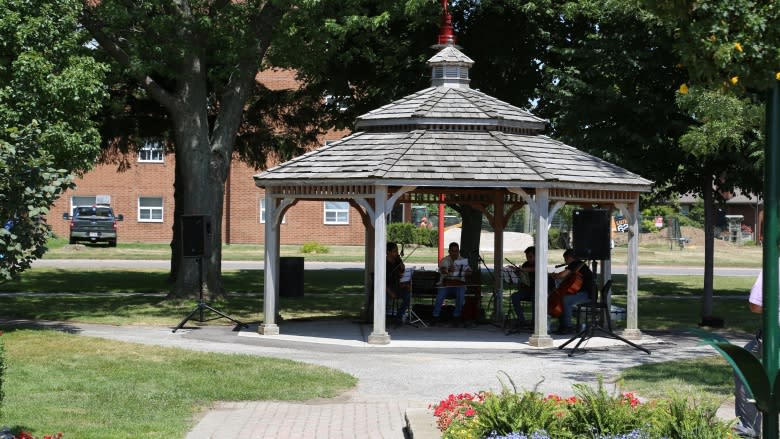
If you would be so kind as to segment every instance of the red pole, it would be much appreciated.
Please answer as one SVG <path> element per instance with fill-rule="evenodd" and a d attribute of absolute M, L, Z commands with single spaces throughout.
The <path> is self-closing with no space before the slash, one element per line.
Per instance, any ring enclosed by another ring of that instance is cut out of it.
<path fill-rule="evenodd" d="M 444 194 L 440 194 L 440 202 L 438 206 L 438 262 L 444 257 L 444 198 L 445 200 Z"/>

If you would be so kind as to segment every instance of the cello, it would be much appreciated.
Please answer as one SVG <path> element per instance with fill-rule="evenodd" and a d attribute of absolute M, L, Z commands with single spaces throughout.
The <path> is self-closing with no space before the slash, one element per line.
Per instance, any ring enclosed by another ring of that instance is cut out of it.
<path fill-rule="evenodd" d="M 580 262 L 580 264 L 575 271 L 565 278 L 556 289 L 551 292 L 548 298 L 548 314 L 553 317 L 559 317 L 563 311 L 563 299 L 565 295 L 574 294 L 580 290 L 583 284 L 584 279 L 580 271 L 585 264 L 584 262 Z"/>

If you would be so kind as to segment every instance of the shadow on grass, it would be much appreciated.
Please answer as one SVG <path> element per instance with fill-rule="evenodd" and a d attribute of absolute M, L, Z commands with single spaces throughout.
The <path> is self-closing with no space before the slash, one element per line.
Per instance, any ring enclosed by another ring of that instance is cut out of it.
<path fill-rule="evenodd" d="M 666 392 L 682 383 L 688 386 L 696 387 L 706 392 L 722 396 L 728 396 L 733 394 L 734 387 L 733 370 L 723 359 L 718 356 L 704 358 L 661 363 L 645 364 L 625 370 L 620 376 L 628 383 L 628 387 L 632 387 L 632 383 L 641 382 L 644 389 L 643 393 L 656 392 L 656 396 L 666 396 Z M 685 390 L 677 388 L 680 392 Z"/>

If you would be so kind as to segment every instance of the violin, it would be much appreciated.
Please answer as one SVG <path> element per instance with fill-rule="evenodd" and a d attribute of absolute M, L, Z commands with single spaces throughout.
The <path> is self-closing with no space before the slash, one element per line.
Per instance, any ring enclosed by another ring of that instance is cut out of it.
<path fill-rule="evenodd" d="M 565 295 L 574 294 L 580 291 L 584 282 L 584 278 L 580 271 L 585 262 L 581 262 L 577 269 L 563 280 L 560 284 L 548 297 L 548 314 L 553 317 L 559 317 L 563 311 L 563 299 Z"/>

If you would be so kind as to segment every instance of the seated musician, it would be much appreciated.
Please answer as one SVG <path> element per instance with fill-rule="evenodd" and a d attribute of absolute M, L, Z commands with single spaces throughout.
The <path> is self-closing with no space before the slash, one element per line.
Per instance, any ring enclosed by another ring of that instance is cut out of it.
<path fill-rule="evenodd" d="M 386 292 L 387 296 L 393 299 L 400 298 L 401 302 L 392 321 L 393 328 L 397 328 L 403 325 L 403 319 L 410 305 L 411 297 L 409 283 L 403 284 L 399 281 L 404 274 L 405 268 L 402 258 L 400 257 L 397 244 L 393 242 L 387 242 L 386 269 Z"/>
<path fill-rule="evenodd" d="M 518 276 L 518 280 L 517 291 L 510 296 L 510 298 L 514 311 L 517 316 L 517 328 L 530 328 L 532 325 L 534 309 L 532 305 L 532 321 L 527 323 L 523 312 L 522 301 L 529 301 L 533 303 L 535 298 L 535 246 L 530 246 L 525 251 L 526 261 L 519 267 L 515 266 Z"/>
<path fill-rule="evenodd" d="M 460 256 L 459 244 L 455 242 L 451 242 L 448 248 L 448 255 L 441 259 L 439 263 L 439 271 L 441 278 L 441 285 L 438 289 L 433 311 L 433 318 L 432 325 L 436 325 L 439 321 L 442 306 L 446 298 L 451 297 L 455 297 L 455 308 L 453 314 L 453 319 L 455 324 L 461 324 L 461 315 L 465 301 L 466 286 L 465 285 L 465 276 L 472 271 L 470 267 Z"/>
<path fill-rule="evenodd" d="M 562 301 L 562 309 L 559 318 L 559 325 L 556 334 L 570 334 L 576 330 L 572 325 L 572 319 L 573 309 L 575 305 L 588 301 L 588 295 L 590 290 L 593 286 L 594 277 L 592 272 L 588 267 L 586 263 L 574 257 L 574 249 L 567 249 L 563 254 L 563 258 L 566 265 L 565 269 L 558 273 L 554 273 L 552 276 L 556 284 L 556 289 L 551 293 L 550 298 L 557 297 Z"/>

